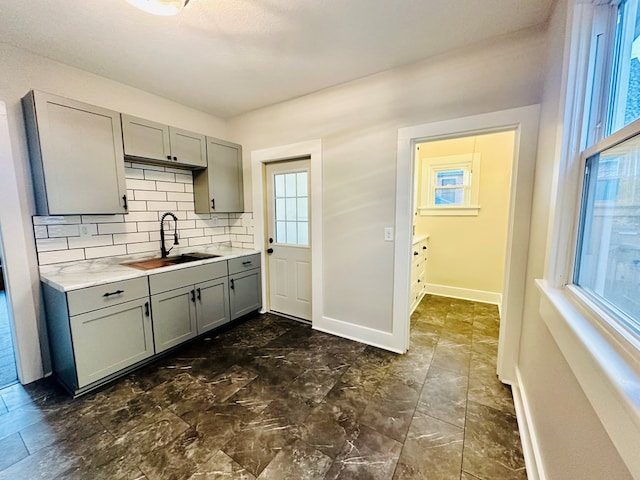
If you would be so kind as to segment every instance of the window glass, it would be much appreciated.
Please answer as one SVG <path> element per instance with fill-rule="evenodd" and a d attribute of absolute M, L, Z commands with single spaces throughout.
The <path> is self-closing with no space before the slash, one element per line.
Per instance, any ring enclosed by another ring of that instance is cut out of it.
<path fill-rule="evenodd" d="M 638 0 L 629 0 L 622 3 L 619 9 L 616 25 L 614 53 L 614 63 L 612 75 L 612 90 L 610 94 L 611 103 L 608 133 L 612 133 L 624 127 L 640 117 L 640 10 L 638 6 Z"/>
<path fill-rule="evenodd" d="M 637 328 L 640 324 L 640 135 L 639 135 L 586 159 L 585 181 L 574 282 L 596 298 L 616 316 Z"/>
<path fill-rule="evenodd" d="M 275 227 L 275 243 L 305 246 L 309 246 L 309 222 L 308 179 L 308 172 L 298 172 L 294 173 L 274 174 L 275 214 L 276 229 Z"/>

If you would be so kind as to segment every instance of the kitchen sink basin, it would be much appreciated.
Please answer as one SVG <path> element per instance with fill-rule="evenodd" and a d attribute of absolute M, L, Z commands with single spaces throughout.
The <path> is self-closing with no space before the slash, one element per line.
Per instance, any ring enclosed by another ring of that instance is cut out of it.
<path fill-rule="evenodd" d="M 173 256 L 163 258 L 159 257 L 138 261 L 123 263 L 125 265 L 144 270 L 159 268 L 169 266 L 196 261 L 212 258 L 220 257 L 220 255 L 197 252 L 185 254 Z"/>

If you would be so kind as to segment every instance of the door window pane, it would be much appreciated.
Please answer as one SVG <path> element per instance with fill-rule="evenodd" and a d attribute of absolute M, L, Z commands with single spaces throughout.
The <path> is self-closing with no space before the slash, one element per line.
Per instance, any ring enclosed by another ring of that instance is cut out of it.
<path fill-rule="evenodd" d="M 276 243 L 305 246 L 309 246 L 309 227 L 308 172 L 303 172 L 275 174 L 274 179 L 276 235 Z"/>

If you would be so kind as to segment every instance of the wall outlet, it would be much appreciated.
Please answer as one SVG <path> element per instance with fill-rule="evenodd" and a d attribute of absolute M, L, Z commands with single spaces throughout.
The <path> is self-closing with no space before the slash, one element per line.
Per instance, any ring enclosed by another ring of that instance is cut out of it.
<path fill-rule="evenodd" d="M 384 240 L 387 241 L 393 241 L 394 237 L 393 227 L 385 227 L 384 230 Z"/>

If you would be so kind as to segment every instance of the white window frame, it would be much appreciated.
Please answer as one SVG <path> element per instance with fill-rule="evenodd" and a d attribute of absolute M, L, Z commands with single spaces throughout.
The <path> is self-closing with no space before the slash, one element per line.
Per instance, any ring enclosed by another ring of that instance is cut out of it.
<path fill-rule="evenodd" d="M 480 210 L 479 197 L 480 161 L 481 153 L 470 153 L 468 154 L 454 155 L 439 157 L 426 157 L 422 159 L 421 200 L 418 212 L 424 216 L 477 216 Z M 464 203 L 452 205 L 436 204 L 436 190 L 442 188 L 437 185 L 437 174 L 442 171 L 462 170 L 464 174 L 464 180 L 462 185 L 451 186 L 454 188 L 464 188 Z"/>
<path fill-rule="evenodd" d="M 572 285 L 584 175 L 585 148 L 599 141 L 604 134 L 610 102 L 605 99 L 611 84 L 610 58 L 599 57 L 596 62 L 596 51 L 611 51 L 608 42 L 614 41 L 615 23 L 611 18 L 620 2 L 600 0 L 571 0 L 566 51 L 563 76 L 562 107 L 563 128 L 559 132 L 561 137 L 554 167 L 554 183 L 552 187 L 549 225 L 548 246 L 546 254 L 544 278 L 535 281 L 541 293 L 539 313 L 630 472 L 640 472 L 640 455 L 636 452 L 640 441 L 640 351 L 635 337 L 629 337 L 619 322 L 615 321 L 579 288 Z M 634 123 L 612 136 L 623 137 L 636 128 Z"/>

